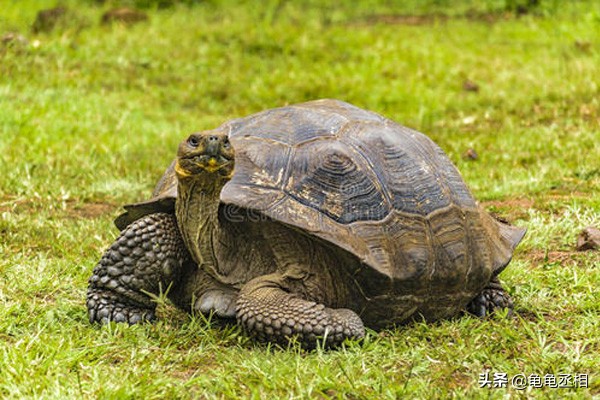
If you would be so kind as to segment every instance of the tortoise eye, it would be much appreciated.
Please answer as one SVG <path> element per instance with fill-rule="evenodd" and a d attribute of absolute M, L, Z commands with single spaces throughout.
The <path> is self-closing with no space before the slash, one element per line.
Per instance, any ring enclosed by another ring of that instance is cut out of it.
<path fill-rule="evenodd" d="M 199 143 L 199 141 L 197 137 L 193 135 L 189 137 L 187 141 L 188 141 L 189 145 L 195 148 L 196 147 L 198 147 Z"/>
<path fill-rule="evenodd" d="M 225 138 L 223 142 L 223 147 L 227 149 L 231 147 L 231 146 L 230 142 L 228 138 Z"/>

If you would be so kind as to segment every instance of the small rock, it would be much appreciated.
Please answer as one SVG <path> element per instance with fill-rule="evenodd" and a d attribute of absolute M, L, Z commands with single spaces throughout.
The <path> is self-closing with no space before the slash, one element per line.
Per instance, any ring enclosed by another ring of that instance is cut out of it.
<path fill-rule="evenodd" d="M 581 51 L 587 53 L 590 51 L 591 47 L 591 42 L 587 41 L 580 41 L 578 40 L 574 42 L 576 48 L 577 48 Z"/>
<path fill-rule="evenodd" d="M 56 8 L 42 10 L 38 12 L 36 19 L 32 27 L 33 33 L 46 32 L 50 32 L 60 23 L 67 17 L 67 13 L 68 9 L 65 7 L 54 7 Z"/>
<path fill-rule="evenodd" d="M 129 25 L 148 20 L 147 14 L 141 11 L 130 8 L 124 7 L 110 10 L 103 14 L 101 22 L 104 24 L 110 24 L 116 22 L 118 22 Z"/>
<path fill-rule="evenodd" d="M 478 92 L 479 90 L 479 85 L 476 83 L 470 80 L 466 79 L 463 83 L 463 85 L 462 87 L 464 91 L 471 92 Z"/>
<path fill-rule="evenodd" d="M 14 32 L 9 32 L 1 36 L 0 41 L 1 43 L 6 46 L 17 45 L 26 45 L 28 44 L 28 40 L 22 35 Z"/>
<path fill-rule="evenodd" d="M 478 159 L 479 157 L 477 152 L 472 148 L 468 148 L 463 154 L 462 157 L 463 159 L 468 160 L 474 161 Z"/>
<path fill-rule="evenodd" d="M 584 228 L 577 238 L 577 251 L 595 250 L 600 249 L 600 230 L 593 226 L 589 226 Z"/>

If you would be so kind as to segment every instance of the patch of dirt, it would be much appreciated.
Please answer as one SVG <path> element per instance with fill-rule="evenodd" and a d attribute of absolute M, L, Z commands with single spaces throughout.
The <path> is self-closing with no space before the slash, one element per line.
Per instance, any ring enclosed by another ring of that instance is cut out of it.
<path fill-rule="evenodd" d="M 41 10 L 37 14 L 36 19 L 32 26 L 33 33 L 47 32 L 51 31 L 60 24 L 65 22 L 68 18 L 68 8 L 60 6 L 50 9 Z"/>
<path fill-rule="evenodd" d="M 29 44 L 29 42 L 26 37 L 18 33 L 14 32 L 7 32 L 0 37 L 0 42 L 3 46 L 20 45 L 25 46 Z"/>
<path fill-rule="evenodd" d="M 114 204 L 103 202 L 96 202 L 82 203 L 73 199 L 67 200 L 63 204 L 53 202 L 52 199 L 34 198 L 28 198 L 9 196 L 0 197 L 0 213 L 6 212 L 17 213 L 32 213 L 46 210 L 52 213 L 56 213 L 60 214 L 64 213 L 71 218 L 83 218 L 90 219 L 113 213 L 119 207 Z"/>
<path fill-rule="evenodd" d="M 25 198 L 21 198 L 10 196 L 5 196 L 0 198 L 0 213 L 5 212 L 18 212 L 23 210 L 28 211 L 32 211 L 38 209 L 37 203 L 32 199 Z"/>
<path fill-rule="evenodd" d="M 517 219 L 522 219 L 527 217 L 527 210 L 534 206 L 534 200 L 527 198 L 518 198 L 514 199 L 496 200 L 481 202 L 481 206 L 489 212 L 495 217 L 501 220 L 509 223 Z"/>
<path fill-rule="evenodd" d="M 372 15 L 365 18 L 363 22 L 368 25 L 382 24 L 393 25 L 421 26 L 426 25 L 430 25 L 436 23 L 442 23 L 449 19 L 448 15 L 438 14 L 412 15 L 380 14 L 382 15 Z"/>
<path fill-rule="evenodd" d="M 111 9 L 103 14 L 101 21 L 101 23 L 105 25 L 117 22 L 127 25 L 132 25 L 149 19 L 147 14 L 140 10 L 130 8 L 126 7 Z"/>
<path fill-rule="evenodd" d="M 582 343 L 570 343 L 571 347 L 561 342 L 553 342 L 549 344 L 553 350 L 557 351 L 563 354 L 567 354 L 573 352 L 573 350 L 581 353 L 585 353 L 596 352 L 596 345 L 589 343 L 584 344 Z"/>
<path fill-rule="evenodd" d="M 32 296 L 43 303 L 47 305 L 52 305 L 56 304 L 56 299 L 54 295 L 55 294 L 41 293 L 37 293 Z"/>
<path fill-rule="evenodd" d="M 544 198 L 551 200 L 570 200 L 574 198 L 589 198 L 590 196 L 589 194 L 581 191 L 571 190 L 566 191 L 557 189 L 552 189 L 545 194 Z"/>
<path fill-rule="evenodd" d="M 371 25 L 381 24 L 394 25 L 417 26 L 424 26 L 439 23 L 444 23 L 451 19 L 456 20 L 462 19 L 471 21 L 489 23 L 494 23 L 500 20 L 514 18 L 514 15 L 510 13 L 494 12 L 489 13 L 474 11 L 467 11 L 465 14 L 451 16 L 441 13 L 433 13 L 417 15 L 405 14 L 385 14 L 371 15 L 361 19 L 350 24 Z"/>
<path fill-rule="evenodd" d="M 449 387 L 454 389 L 459 388 L 466 389 L 473 385 L 473 377 L 467 375 L 458 371 L 454 371 L 451 375 L 448 383 Z"/>
<path fill-rule="evenodd" d="M 576 262 L 583 258 L 585 255 L 573 249 L 573 251 L 562 250 L 552 251 L 545 251 L 540 249 L 536 249 L 529 252 L 525 255 L 532 263 L 535 267 L 536 264 L 560 264 L 564 266 L 565 261 L 569 261 Z"/>
<path fill-rule="evenodd" d="M 171 376 L 182 381 L 187 381 L 189 380 L 196 375 L 198 371 L 195 369 L 189 369 L 183 371 L 173 370 L 170 372 L 170 376 Z"/>
<path fill-rule="evenodd" d="M 516 198 L 518 199 L 494 200 L 488 201 L 480 203 L 485 207 L 508 208 L 516 208 L 514 207 L 523 208 L 531 208 L 535 202 L 531 199 L 525 198 Z"/>
<path fill-rule="evenodd" d="M 529 310 L 525 309 L 515 309 L 514 311 L 515 315 L 521 318 L 526 321 L 531 322 L 539 322 L 540 318 L 533 312 Z"/>
<path fill-rule="evenodd" d="M 329 388 L 321 391 L 315 398 L 321 400 L 326 400 L 342 398 L 352 400 L 362 398 L 350 393 L 341 392 L 333 388 Z"/>
<path fill-rule="evenodd" d="M 541 195 L 535 195 L 531 198 L 511 198 L 499 200 L 482 201 L 480 205 L 489 212 L 497 217 L 503 218 L 511 220 L 518 219 L 528 219 L 528 209 L 534 209 L 541 212 L 551 212 L 559 215 L 567 209 L 569 203 L 575 200 L 588 201 L 592 194 L 574 190 L 570 191 L 561 190 L 551 190 L 547 191 Z"/>
<path fill-rule="evenodd" d="M 468 79 L 466 79 L 465 81 L 464 79 L 462 86 L 462 90 L 468 92 L 479 92 L 480 88 L 478 84 Z"/>
<path fill-rule="evenodd" d="M 563 343 L 559 342 L 552 342 L 551 344 L 550 342 L 550 347 L 556 351 L 560 352 L 560 353 L 564 354 L 568 353 L 569 348 Z"/>
<path fill-rule="evenodd" d="M 168 374 L 173 377 L 180 380 L 185 381 L 189 380 L 196 375 L 202 375 L 215 368 L 218 364 L 218 362 L 214 356 L 210 354 L 204 354 L 202 360 L 197 363 L 193 363 L 185 369 L 179 369 L 174 368 L 169 371 Z M 188 347 L 182 346 L 180 350 L 186 352 L 190 349 L 186 348 Z"/>
<path fill-rule="evenodd" d="M 116 206 L 109 203 L 94 202 L 90 203 L 86 203 L 78 204 L 74 206 L 71 204 L 67 209 L 67 215 L 71 217 L 82 218 L 90 219 L 97 218 L 104 215 L 111 214 L 115 210 Z"/>
<path fill-rule="evenodd" d="M 590 51 L 592 47 L 592 43 L 588 41 L 583 41 L 577 40 L 574 42 L 574 46 L 579 50 L 585 53 L 590 53 Z"/>

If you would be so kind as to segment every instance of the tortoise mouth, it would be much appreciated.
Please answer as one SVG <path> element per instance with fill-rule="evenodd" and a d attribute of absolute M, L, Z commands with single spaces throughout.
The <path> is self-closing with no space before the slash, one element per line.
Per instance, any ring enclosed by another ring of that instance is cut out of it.
<path fill-rule="evenodd" d="M 211 154 L 201 153 L 199 154 L 192 154 L 179 157 L 177 161 L 176 170 L 178 176 L 182 178 L 186 177 L 190 177 L 208 174 L 230 179 L 232 175 L 234 166 L 234 159 L 224 154 Z"/>
<path fill-rule="evenodd" d="M 199 168 L 212 173 L 217 171 L 228 167 L 233 164 L 233 160 L 229 158 L 222 154 L 215 155 L 207 154 L 200 154 L 189 157 L 189 161 Z"/>

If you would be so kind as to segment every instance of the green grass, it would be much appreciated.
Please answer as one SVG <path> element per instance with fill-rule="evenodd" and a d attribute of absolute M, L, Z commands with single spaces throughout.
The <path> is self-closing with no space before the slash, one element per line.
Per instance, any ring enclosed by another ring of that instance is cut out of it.
<path fill-rule="evenodd" d="M 147 8 L 151 21 L 133 26 L 100 27 L 98 21 L 108 5 L 69 1 L 76 15 L 52 33 L 32 34 L 30 28 L 38 9 L 55 6 L 54 1 L 1 1 L 0 34 L 19 31 L 29 42 L 0 45 L 0 398 L 398 398 L 498 397 L 589 398 L 600 396 L 600 345 L 599 252 L 575 252 L 576 234 L 587 225 L 600 226 L 600 2 L 544 2 L 531 13 L 518 18 L 500 1 L 408 1 L 394 7 L 383 1 L 322 7 L 319 2 L 271 2 L 261 8 L 230 1 L 206 1 L 187 7 Z M 84 303 L 88 278 L 98 258 L 118 234 L 111 222 L 122 204 L 149 198 L 153 186 L 174 155 L 177 144 L 188 132 L 212 128 L 227 120 L 269 108 L 324 97 L 341 99 L 380 113 L 428 134 L 449 154 L 480 201 L 493 212 L 529 230 L 502 278 L 516 302 L 517 318 L 480 320 L 466 317 L 429 324 L 418 323 L 379 333 L 371 331 L 363 344 L 350 344 L 341 350 L 305 352 L 295 347 L 281 350 L 251 343 L 238 329 L 187 316 L 167 304 L 160 304 L 161 321 L 151 326 L 89 326 Z M 526 390 L 478 388 L 480 372 L 516 374 L 589 374 L 589 389 L 530 388 Z M 471 146 L 480 156 L 475 162 L 460 157 Z M 480 85 L 477 93 L 461 89 L 467 79 Z"/>

